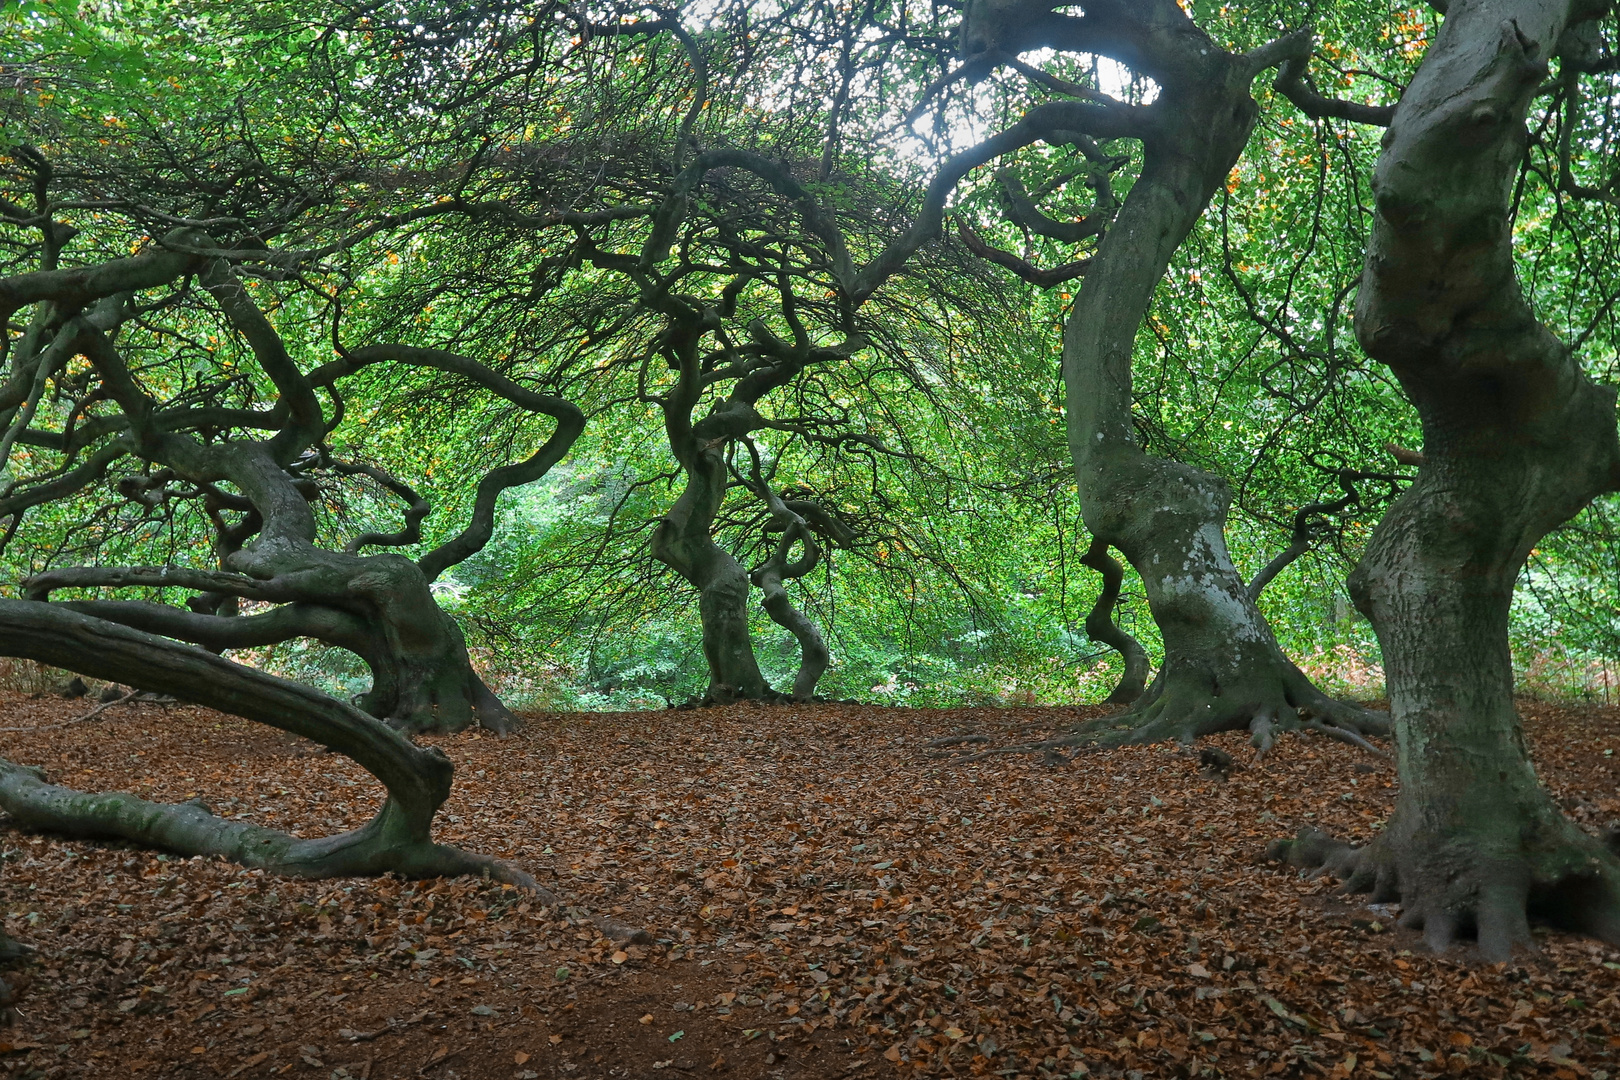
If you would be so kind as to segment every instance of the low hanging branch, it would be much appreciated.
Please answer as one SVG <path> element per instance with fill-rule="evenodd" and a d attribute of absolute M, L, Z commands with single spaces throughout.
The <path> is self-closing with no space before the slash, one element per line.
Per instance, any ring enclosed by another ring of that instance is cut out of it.
<path fill-rule="evenodd" d="M 503 861 L 432 841 L 432 820 L 450 792 L 453 766 L 440 749 L 419 747 L 388 725 L 313 688 L 239 665 L 212 653 L 55 605 L 31 601 L 0 600 L 0 655 L 22 657 L 149 690 L 167 693 L 313 740 L 353 759 L 383 784 L 388 796 L 378 815 L 357 830 L 308 840 L 272 829 L 218 817 L 199 805 L 154 803 L 123 792 L 85 793 L 48 783 L 40 770 L 0 759 L 0 807 L 25 827 L 76 836 L 124 839 L 188 855 L 220 856 L 243 865 L 293 877 L 313 878 L 394 873 L 411 878 L 483 874 L 534 893 L 549 905 L 560 902 L 525 872 Z M 629 937 L 645 933 L 600 919 L 597 924 L 612 936 Z"/>
<path fill-rule="evenodd" d="M 1016 255 L 988 244 L 963 222 L 958 221 L 958 234 L 963 243 L 977 256 L 1011 271 L 1023 280 L 1042 288 L 1051 288 L 1084 275 L 1090 263 L 1090 259 L 1080 259 L 1051 269 L 1043 269 Z"/>

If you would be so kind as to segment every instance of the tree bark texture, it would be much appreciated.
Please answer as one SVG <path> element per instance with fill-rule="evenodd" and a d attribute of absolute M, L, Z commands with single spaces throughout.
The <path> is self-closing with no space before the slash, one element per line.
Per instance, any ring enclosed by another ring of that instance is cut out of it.
<path fill-rule="evenodd" d="M 395 553 L 361 556 L 324 550 L 313 545 L 313 517 L 307 533 L 287 531 L 274 540 L 258 539 L 226 558 L 226 572 L 194 575 L 168 568 L 75 568 L 38 575 L 26 583 L 29 598 L 44 599 L 55 589 L 73 586 L 148 584 L 198 585 L 211 591 L 288 605 L 260 616 L 207 615 L 169 606 L 131 601 L 76 601 L 66 606 L 216 650 L 269 645 L 304 635 L 357 653 L 372 671 L 372 687 L 359 701 L 360 708 L 405 730 L 450 732 L 478 723 L 497 731 L 509 731 L 516 721 L 473 670 L 459 626 L 438 605 L 418 564 Z"/>
<path fill-rule="evenodd" d="M 791 693 L 792 701 L 803 702 L 813 701 L 817 683 L 830 665 L 831 655 L 818 624 L 793 604 L 784 582 L 806 576 L 820 560 L 820 554 L 814 538 L 801 522 L 789 525 L 779 546 L 765 565 L 751 575 L 751 580 L 763 591 L 762 606 L 770 618 L 793 635 L 800 648 L 800 664 L 795 676 Z M 807 551 L 799 560 L 789 562 L 792 546 L 801 539 Z"/>
<path fill-rule="evenodd" d="M 243 822 L 219 818 L 197 804 L 158 804 L 121 792 L 84 793 L 48 783 L 41 770 L 0 759 L 0 807 L 22 826 L 74 836 L 123 839 L 188 855 L 218 856 L 285 876 L 312 878 L 393 873 L 412 878 L 484 874 L 534 893 L 549 905 L 561 901 L 522 870 L 501 860 L 432 841 L 432 820 L 450 793 L 454 765 L 437 747 L 419 748 L 398 730 L 313 688 L 240 665 L 211 652 L 48 603 L 0 599 L 0 656 L 22 657 L 150 691 L 165 693 L 310 739 L 354 759 L 384 785 L 388 796 L 379 814 L 360 828 L 330 837 L 306 839 Z M 648 932 L 603 915 L 591 920 L 611 938 L 649 942 Z"/>
<path fill-rule="evenodd" d="M 314 689 L 239 665 L 207 651 L 50 604 L 0 599 L 0 654 L 27 658 L 143 689 L 172 695 L 308 738 L 353 758 L 384 785 L 389 795 L 378 816 L 361 828 L 335 836 L 309 840 L 242 822 L 220 819 L 195 804 L 157 804 L 120 792 L 88 794 L 49 784 L 38 770 L 0 760 L 0 806 L 23 826 L 78 836 L 117 837 L 188 854 L 217 855 L 291 876 L 317 877 L 394 872 L 413 877 L 488 872 L 501 879 L 533 886 L 526 874 L 493 859 L 433 843 L 431 821 L 450 791 L 453 766 L 439 749 L 418 747 L 391 727 Z"/>
<path fill-rule="evenodd" d="M 1347 887 L 1402 901 L 1404 924 L 1422 928 L 1434 949 L 1472 931 L 1485 958 L 1499 961 L 1530 942 L 1529 918 L 1542 917 L 1620 943 L 1620 861 L 1562 814 L 1534 773 L 1514 701 L 1508 626 L 1514 583 L 1534 543 L 1600 493 L 1620 487 L 1614 392 L 1588 380 L 1568 347 L 1535 319 L 1515 275 L 1510 206 L 1525 145 L 1527 109 L 1567 25 L 1595 14 L 1567 1 L 1454 0 L 1436 40 L 1396 110 L 1373 181 L 1376 215 L 1356 310 L 1357 334 L 1370 355 L 1391 367 L 1421 417 L 1425 441 L 1418 477 L 1382 519 L 1351 581 L 1352 595 L 1379 635 L 1396 731 L 1401 794 L 1387 828 L 1370 846 L 1356 851 L 1316 835 L 1276 847 L 1291 862 L 1333 870 L 1347 879 Z"/>
<path fill-rule="evenodd" d="M 685 435 L 690 451 L 682 457 L 687 485 L 653 535 L 651 552 L 698 590 L 703 649 L 710 677 L 704 701 L 723 703 L 739 699 L 762 699 L 773 695 L 758 666 L 752 643 L 748 605 L 751 586 L 747 573 L 730 553 L 713 541 L 712 530 L 730 475 L 719 449 L 698 444 L 694 435 Z"/>
<path fill-rule="evenodd" d="M 1084 736 L 1115 744 L 1172 738 L 1185 741 L 1229 728 L 1251 728 L 1263 750 L 1277 731 L 1308 723 L 1353 742 L 1382 726 L 1374 716 L 1327 698 L 1285 657 L 1229 557 L 1223 534 L 1231 494 L 1222 479 L 1188 465 L 1146 454 L 1132 432 L 1132 362 L 1138 331 L 1174 254 L 1240 156 L 1259 111 L 1248 89 L 1255 75 L 1276 57 L 1236 56 L 1221 49 L 1170 0 L 1125 4 L 1110 1 L 1086 6 L 1083 18 L 1068 20 L 1045 11 L 1030 19 L 1024 6 L 982 2 L 969 6 L 963 39 L 987 51 L 1014 54 L 1036 42 L 1057 43 L 1066 31 L 1040 31 L 1041 21 L 1076 27 L 1069 48 L 1079 50 L 1087 42 L 1159 82 L 1159 100 L 1141 110 L 1129 134 L 1141 140 L 1145 164 L 1088 266 L 1065 329 L 1063 359 L 1069 440 L 1086 527 L 1099 542 L 1117 548 L 1140 574 L 1165 646 L 1164 665 L 1130 711 L 1099 723 Z"/>
<path fill-rule="evenodd" d="M 1081 560 L 1081 564 L 1098 572 L 1103 577 L 1103 584 L 1097 600 L 1085 621 L 1085 629 L 1091 641 L 1110 646 L 1120 653 L 1123 669 L 1120 679 L 1104 701 L 1109 704 L 1129 704 L 1141 697 L 1145 690 L 1150 663 L 1146 651 L 1136 639 L 1115 622 L 1114 614 L 1123 586 L 1123 568 L 1108 552 L 1108 543 L 1095 539 Z"/>

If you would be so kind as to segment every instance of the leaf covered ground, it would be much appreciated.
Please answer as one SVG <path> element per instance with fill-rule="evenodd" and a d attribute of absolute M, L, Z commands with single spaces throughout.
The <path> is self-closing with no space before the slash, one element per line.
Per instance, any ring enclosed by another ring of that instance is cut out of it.
<path fill-rule="evenodd" d="M 1556 932 L 1541 937 L 1541 956 L 1483 968 L 1463 949 L 1435 958 L 1391 918 L 1262 860 L 1265 842 L 1306 825 L 1364 840 L 1391 808 L 1394 776 L 1386 761 L 1314 736 L 1287 738 L 1258 766 L 1239 737 L 1215 740 L 1240 762 L 1227 781 L 1201 773 L 1197 758 L 1166 745 L 1105 751 L 1059 766 L 1021 755 L 959 765 L 927 741 L 957 732 L 1026 740 L 1076 718 L 1075 709 L 917 710 L 819 705 L 535 717 L 516 738 L 465 735 L 435 740 L 457 763 L 456 789 L 441 818 L 440 838 L 517 861 L 570 902 L 559 910 L 483 881 L 285 881 L 217 862 L 23 833 L 0 820 L 0 906 L 8 932 L 40 950 L 16 1027 L 0 1032 L 0 1076 L 660 1078 L 1356 1076 L 1620 1078 L 1620 951 Z M 275 731 L 193 707 L 126 702 L 85 723 L 46 728 L 88 711 L 82 700 L 0 697 L 0 726 L 40 729 L 0 734 L 0 756 L 44 767 L 53 782 L 172 800 L 202 798 L 215 812 L 312 835 L 357 825 L 374 811 L 379 788 L 347 760 Z M 1541 772 L 1576 818 L 1593 828 L 1619 816 L 1620 710 L 1524 705 Z M 624 947 L 601 938 L 588 914 L 608 913 L 651 930 L 657 944 Z"/>

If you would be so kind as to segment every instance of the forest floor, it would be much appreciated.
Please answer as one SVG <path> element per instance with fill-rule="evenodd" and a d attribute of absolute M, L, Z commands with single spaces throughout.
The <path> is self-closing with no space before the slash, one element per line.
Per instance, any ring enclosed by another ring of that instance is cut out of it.
<path fill-rule="evenodd" d="M 478 881 L 282 881 L 224 863 L 20 832 L 0 820 L 0 905 L 8 932 L 39 949 L 19 1021 L 0 1033 L 0 1077 L 588 1078 L 779 1080 L 926 1076 L 1073 1077 L 1620 1077 L 1620 952 L 1557 932 L 1540 936 L 1541 954 L 1493 968 L 1460 949 L 1436 958 L 1391 918 L 1263 860 L 1265 842 L 1307 825 L 1363 841 L 1392 806 L 1394 774 L 1386 761 L 1314 736 L 1286 738 L 1261 765 L 1241 764 L 1226 782 L 1200 775 L 1197 759 L 1165 745 L 1109 751 L 1056 767 L 1024 755 L 957 765 L 924 743 L 955 732 L 1025 740 L 1074 719 L 1074 709 L 921 710 L 822 705 L 534 717 L 520 736 L 435 738 L 458 767 L 440 838 L 517 861 L 572 905 L 548 910 L 516 890 Z M 175 800 L 202 797 L 217 813 L 314 834 L 357 825 L 375 810 L 377 787 L 347 760 L 275 731 L 188 706 L 127 703 L 84 723 L 0 735 L 0 756 L 44 767 L 54 783 Z M 1539 769 L 1577 819 L 1592 827 L 1620 816 L 1620 709 L 1525 706 Z M 0 695 L 0 726 L 29 728 L 74 719 L 86 703 Z M 600 938 L 585 914 L 606 912 L 649 929 L 658 943 L 624 948 Z M 1253 754 L 1234 736 L 1215 741 L 1248 764 Z"/>

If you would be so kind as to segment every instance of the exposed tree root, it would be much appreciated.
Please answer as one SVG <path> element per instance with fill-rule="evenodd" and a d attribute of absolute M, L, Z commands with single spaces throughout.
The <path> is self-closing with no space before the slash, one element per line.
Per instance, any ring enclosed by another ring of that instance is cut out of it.
<path fill-rule="evenodd" d="M 319 742 L 357 762 L 383 784 L 389 795 L 378 815 L 362 827 L 334 836 L 308 840 L 248 823 L 218 818 L 200 804 L 158 804 L 121 792 L 85 793 L 47 783 L 42 771 L 0 759 L 0 805 L 20 826 L 74 836 L 123 839 L 188 855 L 219 856 L 247 866 L 302 879 L 394 873 L 410 878 L 478 874 L 531 891 L 549 905 L 559 901 L 523 871 L 497 859 L 433 842 L 431 821 L 450 793 L 453 765 L 439 749 L 419 747 L 390 726 L 317 690 L 233 663 L 211 652 L 41 602 L 0 600 L 0 655 L 21 656 L 131 685 L 170 693 Z M 602 930 L 618 937 L 644 936 L 644 932 L 597 918 Z"/>
<path fill-rule="evenodd" d="M 358 829 L 318 839 L 301 839 L 285 832 L 218 817 L 198 801 L 176 804 L 151 802 L 123 792 L 87 793 L 47 783 L 42 770 L 0 759 L 0 806 L 22 827 L 76 837 L 124 840 L 188 856 L 213 856 L 283 876 L 309 879 L 396 874 L 407 879 L 482 875 L 527 891 L 549 906 L 562 906 L 563 901 L 520 868 L 502 860 L 431 841 L 420 818 L 391 797 L 377 816 Z M 648 932 L 602 916 L 591 920 L 611 938 L 650 941 Z M 450 765 L 444 758 L 447 796 Z M 443 758 L 436 749 L 424 752 Z"/>
<path fill-rule="evenodd" d="M 930 740 L 923 745 L 929 748 L 938 748 L 964 744 L 984 744 L 990 741 L 988 736 L 981 734 L 967 734 L 965 735 L 948 736 Z"/>
<path fill-rule="evenodd" d="M 481 874 L 539 893 L 549 903 L 554 901 L 526 873 L 501 861 L 427 840 L 416 814 L 391 797 L 376 817 L 360 828 L 334 836 L 305 840 L 280 831 L 219 817 L 197 802 L 171 804 L 151 802 L 122 792 L 87 793 L 47 783 L 41 770 L 0 759 L 0 807 L 25 828 L 77 837 L 125 840 L 186 855 L 218 856 L 251 868 L 262 868 L 281 875 L 303 878 L 397 874 L 411 878 Z M 448 759 L 443 766 L 448 781 Z"/>
<path fill-rule="evenodd" d="M 1222 686 L 1206 672 L 1184 670 L 1178 675 L 1161 672 L 1145 695 L 1129 710 L 1082 723 L 1068 733 L 1044 741 L 999 747 L 957 760 L 964 763 L 1006 753 L 1043 753 L 1067 747 L 1103 748 L 1171 741 L 1190 744 L 1203 737 L 1224 731 L 1247 730 L 1260 759 L 1270 752 L 1278 737 L 1292 731 L 1311 730 L 1381 756 L 1388 754 L 1368 740 L 1370 736 L 1388 736 L 1391 731 L 1389 716 L 1325 696 L 1291 665 L 1287 671 L 1239 680 L 1233 685 Z"/>
<path fill-rule="evenodd" d="M 1475 937 L 1482 958 L 1491 963 L 1510 959 L 1516 949 L 1534 949 L 1531 921 L 1590 935 L 1620 946 L 1620 857 L 1555 811 L 1539 814 L 1508 844 L 1481 831 L 1442 838 L 1402 826 L 1399 811 L 1384 834 L 1367 846 L 1358 849 L 1311 829 L 1268 846 L 1267 855 L 1317 875 L 1339 877 L 1344 893 L 1370 894 L 1371 903 L 1401 903 L 1400 926 L 1422 930 L 1427 946 L 1439 953 L 1461 938 Z"/>
<path fill-rule="evenodd" d="M 669 703 L 667 707 L 676 710 L 689 710 L 730 705 L 745 701 L 760 705 L 778 705 L 801 704 L 805 702 L 791 694 L 777 691 L 767 686 L 763 695 L 751 696 L 736 693 L 734 688 L 721 684 L 709 688 L 705 694 L 689 698 L 679 703 Z M 806 700 L 815 703 L 853 705 L 870 704 L 854 698 L 834 698 L 816 694 Z"/>

